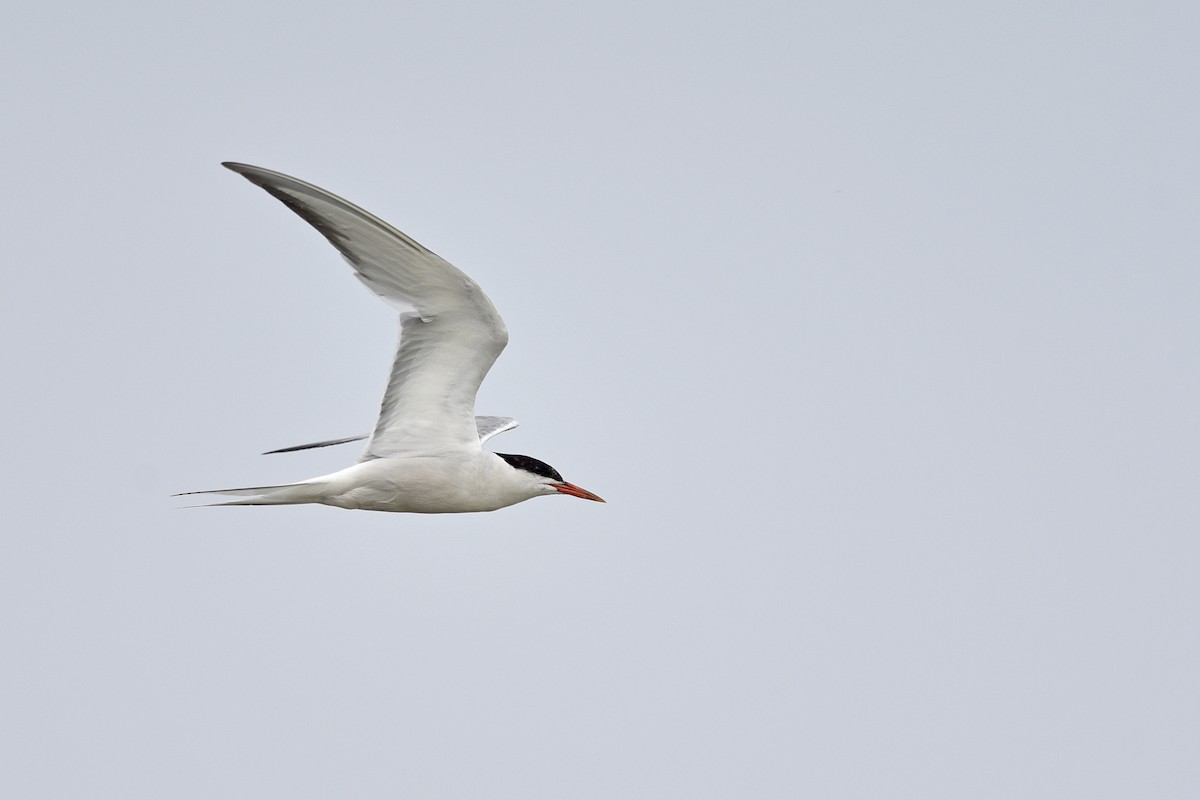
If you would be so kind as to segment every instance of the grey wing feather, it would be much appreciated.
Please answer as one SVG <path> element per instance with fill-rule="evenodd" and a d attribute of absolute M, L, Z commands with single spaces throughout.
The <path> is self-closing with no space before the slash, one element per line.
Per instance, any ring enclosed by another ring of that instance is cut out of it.
<path fill-rule="evenodd" d="M 519 426 L 518 421 L 512 418 L 491 416 L 476 416 L 475 420 L 480 444 L 499 434 L 513 429 Z M 286 453 L 338 445 L 367 439 L 369 434 L 361 435 L 298 445 L 267 451 L 262 454 L 273 454 Z"/>
<path fill-rule="evenodd" d="M 509 417 L 483 416 L 476 416 L 475 420 L 479 439 L 481 444 L 499 434 L 516 428 L 519 424 L 517 420 Z"/>
<path fill-rule="evenodd" d="M 319 448 L 338 445 L 363 440 L 368 438 L 368 434 L 361 435 L 298 445 L 286 447 L 264 452 L 263 455 L 294 452 L 309 449 Z"/>

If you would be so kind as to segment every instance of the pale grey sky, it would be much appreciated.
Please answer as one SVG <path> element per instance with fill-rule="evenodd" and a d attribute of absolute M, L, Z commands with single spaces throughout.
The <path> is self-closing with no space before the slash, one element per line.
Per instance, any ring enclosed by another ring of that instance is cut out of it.
<path fill-rule="evenodd" d="M 7 291 L 3 292 L 5 533 L 0 539 L 0 751 L 4 786 L 19 798 L 930 798 L 1195 797 L 1200 790 L 1199 375 L 1200 7 L 1190 3 L 280 4 L 16 4 L 1 33 Z M 539 499 L 494 514 L 432 517 L 296 508 L 178 510 L 170 492 L 299 479 L 348 464 L 356 447 L 262 458 L 260 450 L 369 430 L 391 361 L 396 321 L 317 235 L 268 196 L 217 165 L 223 159 L 254 163 L 316 182 L 380 215 L 477 278 L 507 319 L 512 341 L 481 391 L 479 412 L 516 416 L 523 425 L 492 444 L 545 460 L 610 503 Z"/>

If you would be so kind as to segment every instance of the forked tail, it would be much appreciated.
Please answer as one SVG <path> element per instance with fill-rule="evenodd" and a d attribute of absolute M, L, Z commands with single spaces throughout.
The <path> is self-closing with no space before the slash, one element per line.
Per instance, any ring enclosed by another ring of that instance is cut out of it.
<path fill-rule="evenodd" d="M 182 496 L 211 494 L 241 496 L 247 496 L 247 499 L 204 504 L 198 506 L 272 505 L 315 503 L 320 502 L 321 492 L 319 486 L 309 482 L 301 482 L 292 484 L 256 487 L 249 487 L 198 491 L 179 493 L 173 496 L 177 497 Z"/>

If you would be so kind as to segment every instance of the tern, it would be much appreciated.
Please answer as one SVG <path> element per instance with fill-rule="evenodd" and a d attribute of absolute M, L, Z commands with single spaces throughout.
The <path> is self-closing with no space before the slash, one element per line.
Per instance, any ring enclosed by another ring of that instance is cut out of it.
<path fill-rule="evenodd" d="M 225 166 L 271 194 L 316 229 L 341 253 L 364 285 L 400 313 L 400 340 L 375 428 L 372 434 L 301 445 L 270 452 L 286 452 L 368 439 L 359 462 L 339 471 L 296 483 L 181 493 L 231 495 L 245 498 L 211 505 L 260 505 L 323 504 L 342 508 L 393 512 L 446 513 L 491 511 L 544 495 L 566 495 L 604 503 L 600 497 L 565 480 L 552 466 L 530 456 L 494 453 L 481 447 L 489 438 L 517 427 L 516 419 L 474 415 L 477 388 L 509 340 L 506 325 L 490 300 L 472 278 L 389 224 L 332 193 L 287 175 L 242 163 L 225 162 Z"/>

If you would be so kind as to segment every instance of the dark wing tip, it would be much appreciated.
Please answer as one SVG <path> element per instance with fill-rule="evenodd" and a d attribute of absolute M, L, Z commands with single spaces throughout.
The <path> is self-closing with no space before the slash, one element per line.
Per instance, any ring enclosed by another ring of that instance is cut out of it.
<path fill-rule="evenodd" d="M 241 175 L 253 183 L 264 188 L 267 181 L 273 177 L 291 180 L 289 177 L 273 171 L 247 164 L 236 162 L 221 162 L 221 165 Z"/>

